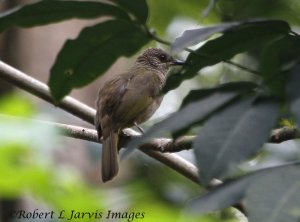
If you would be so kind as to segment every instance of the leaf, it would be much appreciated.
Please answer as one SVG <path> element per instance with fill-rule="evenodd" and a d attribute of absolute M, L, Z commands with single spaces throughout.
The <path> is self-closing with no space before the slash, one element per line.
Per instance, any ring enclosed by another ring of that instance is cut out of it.
<path fill-rule="evenodd" d="M 281 169 L 264 175 L 264 177 L 251 184 L 246 193 L 245 204 L 249 217 L 249 222 L 299 222 L 300 214 L 300 171 L 299 167 L 294 166 L 287 169 Z"/>
<path fill-rule="evenodd" d="M 291 100 L 295 100 L 299 98 L 300 96 L 300 89 L 299 85 L 300 79 L 300 63 L 299 63 L 295 65 L 291 71 L 289 82 L 287 86 L 287 92 Z"/>
<path fill-rule="evenodd" d="M 112 0 L 116 3 L 125 9 L 130 12 L 143 23 L 145 24 L 147 20 L 148 16 L 148 9 L 147 2 L 144 0 Z"/>
<path fill-rule="evenodd" d="M 171 47 L 171 49 L 174 53 L 182 50 L 187 47 L 195 45 L 205 40 L 212 35 L 216 33 L 224 33 L 229 32 L 235 29 L 240 30 L 246 28 L 252 28 L 253 30 L 253 26 L 257 26 L 257 28 L 261 28 L 258 26 L 266 26 L 265 22 L 266 23 L 274 23 L 269 25 L 275 26 L 274 22 L 279 24 L 277 25 L 283 26 L 287 25 L 287 23 L 283 21 L 277 20 L 263 20 L 261 21 L 239 22 L 237 22 L 223 23 L 219 25 L 201 28 L 196 29 L 188 30 L 185 31 L 182 36 L 178 37 L 174 42 Z"/>
<path fill-rule="evenodd" d="M 205 40 L 212 35 L 216 33 L 220 33 L 223 32 L 229 28 L 230 28 L 238 25 L 242 23 L 234 22 L 230 22 L 232 23 L 224 23 L 219 25 L 194 29 L 184 31 L 184 32 L 181 37 L 176 38 L 174 42 L 171 46 L 171 50 L 173 54 L 180 51 L 187 47 L 189 47 L 197 44 Z"/>
<path fill-rule="evenodd" d="M 298 63 L 299 64 L 295 65 L 291 72 L 289 81 L 287 87 L 287 93 L 289 96 L 289 97 L 291 104 L 291 109 L 295 116 L 298 128 L 300 125 L 300 89 L 299 85 L 300 79 L 300 64 Z"/>
<path fill-rule="evenodd" d="M 260 60 L 260 72 L 265 82 L 270 89 L 273 95 L 275 95 L 279 98 L 284 99 L 286 94 L 285 92 L 286 88 L 286 84 L 288 79 L 288 70 L 292 64 L 292 67 L 298 59 L 299 61 L 300 51 L 300 42 L 299 38 L 294 36 L 288 35 L 267 45 L 263 51 Z"/>
<path fill-rule="evenodd" d="M 115 6 L 98 2 L 80 1 L 70 1 L 48 0 L 43 0 L 33 4 L 29 4 L 22 7 L 13 8 L 15 9 L 0 14 L 0 32 L 7 28 L 14 26 L 25 27 L 30 27 L 48 24 L 74 18 L 81 18 L 85 19 L 96 18 L 102 16 L 114 16 L 112 17 L 128 20 L 130 19 L 126 12 L 119 8 Z"/>
<path fill-rule="evenodd" d="M 232 92 L 240 94 L 248 93 L 252 92 L 250 91 L 254 89 L 258 86 L 253 82 L 246 81 L 242 81 L 240 82 L 231 82 L 219 85 L 219 86 L 211 88 L 204 89 L 192 90 L 189 93 L 184 99 L 181 105 L 181 108 L 194 101 L 203 99 L 208 96 L 214 93 L 217 93 Z M 177 138 L 183 135 L 189 131 L 192 128 L 198 125 L 202 124 L 205 119 L 203 119 L 190 125 L 177 131 L 172 133 L 172 138 Z"/>
<path fill-rule="evenodd" d="M 248 191 L 249 187 L 264 180 L 267 175 L 272 175 L 273 178 L 281 178 L 280 175 L 292 171 L 293 173 L 296 169 L 299 173 L 300 163 L 294 163 L 281 166 L 271 167 L 256 171 L 247 175 L 231 181 L 226 182 L 190 202 L 187 207 L 187 210 L 200 214 L 226 208 L 233 205 L 239 203 L 243 199 L 249 195 L 252 195 Z M 273 184 L 269 181 L 268 185 L 263 187 L 265 193 L 268 192 L 272 192 L 274 197 L 277 197 L 277 193 L 272 191 Z M 276 203 L 277 201 L 272 202 L 274 203 L 270 203 L 271 208 Z M 246 212 L 248 209 L 248 205 L 246 205 Z M 264 197 L 264 194 L 261 194 L 261 197 Z M 265 216 L 267 217 L 271 214 L 267 214 Z M 284 183 L 285 181 L 280 180 Z"/>
<path fill-rule="evenodd" d="M 170 90 L 176 88 L 183 80 L 191 78 L 195 76 L 199 70 L 205 67 L 210 66 L 229 59 L 238 54 L 255 48 L 262 47 L 268 43 L 284 36 L 290 31 L 289 25 L 284 21 L 273 21 L 269 21 L 247 22 L 228 30 L 221 36 L 206 43 L 194 52 L 190 53 L 185 64 L 179 74 L 170 76 L 165 87 L 166 89 Z"/>
<path fill-rule="evenodd" d="M 249 175 L 245 176 L 232 181 L 225 182 L 225 183 L 215 188 L 196 198 L 189 203 L 187 207 L 187 211 L 196 213 L 197 214 L 201 214 L 210 212 L 226 208 L 239 202 L 244 198 L 245 191 L 252 181 L 253 179 L 253 175 Z"/>
<path fill-rule="evenodd" d="M 289 25 L 283 21 L 262 21 L 260 22 L 253 22 L 245 23 L 237 27 L 231 29 L 226 32 L 220 37 L 215 39 L 208 42 L 197 50 L 196 49 L 196 53 L 191 53 L 187 60 L 187 64 L 190 65 L 186 67 L 184 74 L 189 75 L 193 74 L 203 67 L 215 64 L 218 62 L 230 59 L 237 54 L 257 47 L 275 39 L 282 37 L 288 33 L 290 29 Z"/>
<path fill-rule="evenodd" d="M 220 85 L 216 87 L 204 89 L 192 90 L 189 93 L 184 99 L 181 105 L 181 107 L 182 107 L 196 100 L 199 100 L 212 94 L 215 93 L 220 92 L 218 93 L 227 92 L 238 92 L 240 93 L 249 91 L 255 89 L 257 86 L 257 84 L 253 82 L 247 81 L 241 81 L 239 82 L 230 82 L 223 84 Z"/>
<path fill-rule="evenodd" d="M 300 126 L 300 98 L 299 98 L 295 100 L 294 99 L 291 105 L 291 109 L 294 114 L 296 118 L 297 126 Z"/>
<path fill-rule="evenodd" d="M 248 158 L 254 154 L 268 139 L 270 131 L 275 124 L 278 114 L 278 104 L 274 100 L 268 99 L 263 99 L 251 105 L 251 101 L 250 99 L 240 102 L 226 108 L 219 113 L 211 117 L 203 126 L 193 144 L 196 159 L 200 172 L 201 181 L 207 186 L 213 178 L 223 179 L 235 165 Z"/>
<path fill-rule="evenodd" d="M 118 20 L 110 20 L 91 27 L 85 28 L 75 40 L 68 40 L 57 57 L 55 63 L 52 68 L 48 85 L 49 85 L 53 98 L 57 101 L 61 100 L 66 95 L 74 88 L 81 87 L 89 83 L 101 75 L 121 56 L 130 56 L 137 52 L 141 47 L 147 43 L 149 39 L 145 33 L 137 26 L 129 22 Z"/>
<path fill-rule="evenodd" d="M 166 119 L 158 123 L 153 126 L 146 132 L 142 136 L 132 140 L 128 145 L 127 150 L 126 148 L 125 155 L 126 155 L 132 151 L 132 149 L 139 147 L 143 143 L 158 135 L 159 135 L 163 132 L 172 132 L 177 131 L 188 126 L 205 118 L 214 111 L 229 102 L 237 96 L 237 93 L 230 92 L 228 93 L 215 93 L 209 96 L 202 100 L 191 103 L 186 106 L 182 109 L 176 112 L 171 115 Z"/>

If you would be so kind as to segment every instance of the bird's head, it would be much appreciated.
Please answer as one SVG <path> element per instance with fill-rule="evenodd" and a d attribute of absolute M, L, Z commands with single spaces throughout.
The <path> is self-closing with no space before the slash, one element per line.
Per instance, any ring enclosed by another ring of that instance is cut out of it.
<path fill-rule="evenodd" d="M 144 66 L 146 68 L 153 69 L 161 72 L 165 74 L 167 73 L 171 66 L 176 65 L 183 65 L 183 62 L 179 61 L 175 59 L 163 50 L 162 49 L 154 48 L 150 48 L 146 50 L 137 58 L 136 63 L 136 65 L 140 66 Z"/>

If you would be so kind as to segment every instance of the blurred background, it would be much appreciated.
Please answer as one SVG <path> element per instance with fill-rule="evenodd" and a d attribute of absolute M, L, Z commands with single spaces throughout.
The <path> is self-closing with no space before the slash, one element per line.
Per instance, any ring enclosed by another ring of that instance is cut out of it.
<path fill-rule="evenodd" d="M 187 179 L 158 162 L 136 151 L 126 160 L 122 162 L 119 175 L 111 182 L 103 184 L 100 179 L 101 145 L 95 143 L 58 136 L 54 129 L 46 127 L 29 120 L 7 119 L 3 114 L 75 125 L 92 128 L 93 126 L 23 91 L 0 79 L 0 221 L 64 221 L 65 219 L 18 219 L 13 210 L 24 210 L 32 213 L 36 208 L 41 212 L 49 212 L 53 210 L 57 215 L 64 209 L 66 218 L 71 215 L 72 210 L 80 212 L 96 212 L 104 218 L 109 210 L 129 214 L 123 216 L 128 218 L 130 213 L 144 213 L 144 218 L 114 220 L 110 221 L 201 221 L 205 222 L 222 221 L 246 221 L 242 214 L 233 209 L 200 217 L 184 214 L 184 205 L 192 198 L 201 193 L 202 187 Z M 296 0 L 188 0 L 159 1 L 148 0 L 150 15 L 147 25 L 154 29 L 160 37 L 172 41 L 185 30 L 225 22 L 255 18 L 270 18 L 287 20 L 297 31 L 300 24 L 300 2 Z M 84 27 L 96 24 L 100 20 L 73 20 L 29 29 L 12 28 L 0 34 L 0 59 L 14 67 L 47 84 L 50 70 L 58 53 L 67 39 L 75 38 Z M 202 70 L 196 78 L 184 82 L 179 88 L 168 93 L 158 111 L 143 127 L 147 128 L 179 107 L 183 97 L 192 89 L 214 86 L 224 82 L 243 80 L 259 81 L 256 76 L 227 65 L 219 64 Z M 111 77 L 126 71 L 133 64 L 134 58 L 121 58 L 101 77 L 88 86 L 72 91 L 71 96 L 93 107 L 99 88 Z M 290 160 L 300 158 L 299 149 L 284 151 L 277 144 L 272 147 L 267 146 L 260 157 L 241 167 L 241 171 L 280 161 L 282 157 Z M 0 5 L 1 13 L 14 7 L 33 2 L 29 0 L 1 0 Z M 257 69 L 254 55 L 244 55 L 234 57 L 235 61 L 244 63 L 250 68 Z M 178 153 L 193 163 L 193 154 L 191 150 Z M 164 46 L 153 42 L 146 47 L 159 47 L 170 50 Z M 86 219 L 78 218 L 78 221 L 98 221 L 99 218 Z M 184 52 L 175 56 L 184 59 L 188 54 Z M 277 155 L 281 152 L 287 152 L 290 155 Z"/>

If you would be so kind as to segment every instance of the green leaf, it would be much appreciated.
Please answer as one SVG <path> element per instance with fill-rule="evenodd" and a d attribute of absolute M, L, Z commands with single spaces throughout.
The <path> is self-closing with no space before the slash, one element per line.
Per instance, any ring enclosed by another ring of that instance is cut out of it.
<path fill-rule="evenodd" d="M 268 43 L 273 41 L 286 35 L 290 30 L 288 23 L 281 21 L 258 21 L 256 22 L 247 22 L 228 30 L 221 36 L 206 43 L 194 52 L 189 54 L 185 64 L 179 74 L 170 76 L 168 80 L 165 88 L 169 90 L 176 88 L 183 80 L 191 78 L 195 76 L 199 70 L 205 67 L 213 65 L 223 61 L 231 59 L 234 56 L 240 53 L 251 50 L 255 48 L 262 47 Z"/>
<path fill-rule="evenodd" d="M 244 203 L 245 207 L 249 216 L 249 222 L 299 222 L 300 214 L 300 171 L 299 167 L 294 166 L 287 169 L 283 169 L 270 173 L 264 175 L 264 177 L 251 184 L 246 193 L 246 197 Z"/>
<path fill-rule="evenodd" d="M 239 22 L 232 22 L 230 23 L 224 23 L 219 25 L 206 27 L 196 29 L 186 30 L 184 32 L 181 36 L 176 38 L 174 42 L 171 46 L 171 51 L 174 53 L 178 52 L 184 49 L 184 48 L 192 46 L 197 44 L 205 40 L 209 37 L 216 33 L 220 33 L 223 32 L 228 29 L 239 25 L 243 23 Z"/>
<path fill-rule="evenodd" d="M 295 65 L 291 71 L 289 82 L 287 86 L 287 92 L 291 100 L 295 100 L 299 98 L 300 98 L 300 89 L 299 85 L 300 79 L 300 63 L 299 63 Z"/>
<path fill-rule="evenodd" d="M 74 88 L 81 87 L 91 82 L 101 75 L 121 56 L 130 56 L 137 52 L 141 47 L 147 43 L 149 39 L 145 33 L 137 26 L 129 22 L 118 20 L 110 20 L 91 27 L 85 28 L 75 40 L 68 40 L 57 57 L 55 63 L 52 68 L 48 85 L 49 85 L 52 95 L 55 101 L 59 101 Z"/>
<path fill-rule="evenodd" d="M 115 6 L 98 2 L 80 1 L 70 1 L 48 0 L 44 0 L 33 4 L 29 4 L 22 7 L 18 7 L 14 9 L 4 13 L 0 13 L 0 32 L 7 28 L 14 26 L 25 27 L 30 27 L 42 25 L 57 22 L 68 19 L 77 18 L 81 18 L 85 19 L 96 18 L 102 16 L 111 16 L 122 19 L 129 20 L 130 19 L 126 12 L 119 8 Z"/>
<path fill-rule="evenodd" d="M 181 109 L 185 106 L 192 102 L 203 99 L 215 93 L 221 93 L 232 92 L 240 94 L 249 93 L 257 87 L 257 86 L 254 82 L 244 81 L 242 82 L 231 82 L 219 85 L 219 86 L 211 88 L 204 89 L 192 90 L 189 93 L 184 99 L 181 105 Z M 186 133 L 192 128 L 198 125 L 202 124 L 205 119 L 203 119 L 199 121 L 192 124 L 173 133 L 172 136 L 173 138 L 177 138 L 182 135 Z"/>
<path fill-rule="evenodd" d="M 267 45 L 262 53 L 260 60 L 260 72 L 266 84 L 270 89 L 273 95 L 275 95 L 279 98 L 283 99 L 285 97 L 286 93 L 285 93 L 287 81 L 289 76 L 288 73 L 288 69 L 293 66 L 296 61 L 299 60 L 300 54 L 300 38 L 290 35 L 289 35 L 282 38 Z"/>
<path fill-rule="evenodd" d="M 289 182 L 287 181 L 283 181 L 281 175 L 284 175 L 286 173 L 290 174 L 290 172 L 294 173 L 300 169 L 300 163 L 294 163 L 292 164 L 262 169 L 254 172 L 247 175 L 231 181 L 226 182 L 201 196 L 195 199 L 189 203 L 187 209 L 198 214 L 201 214 L 225 208 L 233 205 L 238 203 L 246 197 L 247 200 L 249 194 L 250 196 L 256 194 L 250 194 L 251 186 L 264 181 L 265 177 L 269 175 L 274 178 L 282 179 L 280 183 L 294 183 L 295 186 L 298 182 L 294 180 L 299 180 L 299 176 L 293 180 Z M 278 195 L 277 191 L 272 189 L 274 184 L 268 179 L 269 183 L 261 188 L 265 191 L 259 195 L 264 198 L 266 193 L 270 194 L 274 196 L 274 199 Z M 275 208 L 275 205 L 279 202 L 276 200 L 268 203 L 268 206 L 263 206 L 270 209 Z M 271 214 L 264 214 L 266 220 Z M 249 208 L 249 205 L 246 205 L 246 213 Z M 288 191 L 288 189 L 285 189 L 281 192 Z"/>
<path fill-rule="evenodd" d="M 291 109 L 295 116 L 296 120 L 298 126 L 300 126 L 300 89 L 299 85 L 300 81 L 300 64 L 296 64 L 298 65 L 295 65 L 291 72 L 289 81 L 287 87 L 287 93 L 289 96 L 289 97 L 291 104 Z"/>
<path fill-rule="evenodd" d="M 158 135 L 159 135 L 163 132 L 174 132 L 186 127 L 205 118 L 214 111 L 234 99 L 237 95 L 237 93 L 230 92 L 226 93 L 215 93 L 202 100 L 197 101 L 189 104 L 182 109 L 174 113 L 164 120 L 158 123 L 153 126 L 139 138 L 134 139 L 129 143 L 127 148 L 125 152 L 125 156 L 126 155 L 133 150 L 132 149 L 139 147 L 143 143 Z"/>
<path fill-rule="evenodd" d="M 278 105 L 274 100 L 268 99 L 263 99 L 251 105 L 251 100 L 246 100 L 232 105 L 226 108 L 219 113 L 211 117 L 203 126 L 193 144 L 196 159 L 199 169 L 201 169 L 200 174 L 201 181 L 207 186 L 213 178 L 223 179 L 235 165 L 250 157 L 268 140 L 270 132 L 276 122 L 278 114 Z"/>
<path fill-rule="evenodd" d="M 145 24 L 147 20 L 148 16 L 148 9 L 147 2 L 144 0 L 112 0 L 117 4 L 133 14 L 139 21 Z"/>
<path fill-rule="evenodd" d="M 296 118 L 297 126 L 300 126 L 300 98 L 297 99 L 292 101 L 291 108 L 291 109 L 294 114 Z"/>
<path fill-rule="evenodd" d="M 194 101 L 202 99 L 214 93 L 231 92 L 237 92 L 241 93 L 250 91 L 256 88 L 257 86 L 258 85 L 253 82 L 247 81 L 243 81 L 239 82 L 231 82 L 219 85 L 219 86 L 211 88 L 201 89 L 195 90 L 191 90 L 187 96 L 184 99 L 181 105 L 181 107 L 182 107 Z"/>

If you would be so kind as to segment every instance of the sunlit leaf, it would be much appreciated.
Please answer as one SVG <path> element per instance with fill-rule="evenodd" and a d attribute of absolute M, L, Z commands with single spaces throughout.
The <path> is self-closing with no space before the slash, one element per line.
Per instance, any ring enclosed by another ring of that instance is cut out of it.
<path fill-rule="evenodd" d="M 234 22 L 230 23 L 224 23 L 219 25 L 206 27 L 196 29 L 186 30 L 181 36 L 177 38 L 171 46 L 171 49 L 173 53 L 179 52 L 180 51 L 187 47 L 189 47 L 197 44 L 205 40 L 212 35 L 216 33 L 220 33 L 223 32 L 229 28 L 231 28 L 240 24 L 242 24 L 238 22 Z"/>
<path fill-rule="evenodd" d="M 196 29 L 188 30 L 185 31 L 182 35 L 175 40 L 171 47 L 173 52 L 177 52 L 180 51 L 185 48 L 199 43 L 205 40 L 213 34 L 218 33 L 224 33 L 229 32 L 235 29 L 240 30 L 254 28 L 253 26 L 257 26 L 256 28 L 261 29 L 260 25 L 266 27 L 267 24 L 274 26 L 277 24 L 283 28 L 281 31 L 284 30 L 284 26 L 288 26 L 285 28 L 289 27 L 287 23 L 283 21 L 269 21 L 265 20 L 267 21 L 262 21 L 240 22 L 236 22 L 224 23 L 214 26 L 205 27 Z M 253 35 L 253 29 L 252 31 L 251 35 Z"/>

